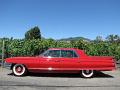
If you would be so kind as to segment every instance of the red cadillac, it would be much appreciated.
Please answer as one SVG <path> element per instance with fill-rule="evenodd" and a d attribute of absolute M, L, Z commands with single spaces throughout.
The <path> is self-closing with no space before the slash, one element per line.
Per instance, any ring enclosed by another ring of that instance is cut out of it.
<path fill-rule="evenodd" d="M 5 67 L 9 67 L 13 72 L 15 76 L 22 76 L 26 74 L 27 74 L 27 72 L 47 73 L 81 73 L 79 74 L 83 76 L 81 77 L 87 77 L 85 78 L 93 77 L 95 73 L 95 71 L 108 71 L 115 70 L 115 63 L 112 57 L 108 56 L 88 56 L 83 52 L 85 51 L 77 49 L 71 48 L 51 48 L 49 49 L 40 55 L 36 57 L 17 57 L 7 58 L 5 61 Z"/>

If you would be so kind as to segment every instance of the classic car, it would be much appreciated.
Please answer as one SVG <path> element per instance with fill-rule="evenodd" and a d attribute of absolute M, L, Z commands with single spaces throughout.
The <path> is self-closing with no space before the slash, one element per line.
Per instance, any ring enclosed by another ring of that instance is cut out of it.
<path fill-rule="evenodd" d="M 95 73 L 95 71 L 109 71 L 114 70 L 116 69 L 115 65 L 115 61 L 114 61 L 113 57 L 109 56 L 88 56 L 83 52 L 85 51 L 73 48 L 51 48 L 46 51 L 38 56 L 32 57 L 13 57 L 5 59 L 5 67 L 11 69 L 13 72 L 15 76 L 21 76 L 25 75 L 29 72 L 46 73 L 80 73 L 81 76 L 87 78 L 93 77 Z"/>

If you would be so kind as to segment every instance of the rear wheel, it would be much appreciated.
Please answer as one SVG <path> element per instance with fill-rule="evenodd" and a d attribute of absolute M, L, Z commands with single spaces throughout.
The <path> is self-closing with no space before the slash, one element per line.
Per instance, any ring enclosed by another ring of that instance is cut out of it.
<path fill-rule="evenodd" d="M 12 69 L 15 76 L 24 76 L 27 72 L 27 70 L 24 65 L 20 64 L 16 64 L 12 67 L 14 68 Z"/>
<path fill-rule="evenodd" d="M 93 77 L 94 73 L 94 71 L 92 70 L 82 70 L 81 73 L 82 77 L 87 78 L 89 78 Z"/>

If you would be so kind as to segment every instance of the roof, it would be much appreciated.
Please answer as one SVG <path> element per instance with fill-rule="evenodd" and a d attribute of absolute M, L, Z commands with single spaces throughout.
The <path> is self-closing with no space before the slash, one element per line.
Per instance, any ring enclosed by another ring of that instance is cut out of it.
<path fill-rule="evenodd" d="M 79 49 L 71 48 L 49 48 L 49 50 L 77 50 Z"/>

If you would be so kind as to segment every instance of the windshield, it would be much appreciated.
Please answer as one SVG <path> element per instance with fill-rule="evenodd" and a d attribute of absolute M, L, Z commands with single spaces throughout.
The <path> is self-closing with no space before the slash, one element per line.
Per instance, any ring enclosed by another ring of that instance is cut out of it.
<path fill-rule="evenodd" d="M 47 50 L 45 51 L 38 56 L 43 56 L 47 53 L 48 53 L 49 50 Z"/>

